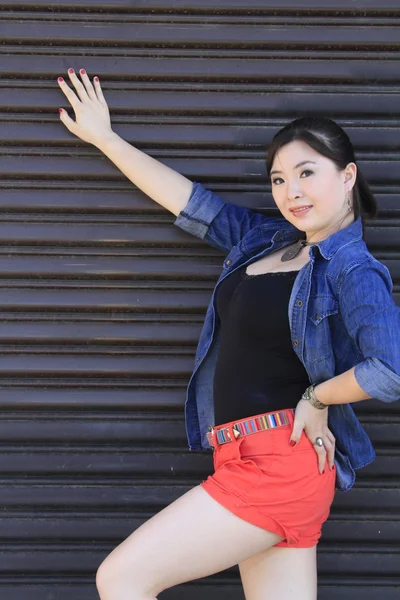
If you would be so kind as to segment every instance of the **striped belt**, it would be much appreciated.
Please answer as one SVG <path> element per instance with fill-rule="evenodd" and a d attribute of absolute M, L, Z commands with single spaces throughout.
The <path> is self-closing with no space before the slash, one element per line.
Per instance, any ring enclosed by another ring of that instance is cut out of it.
<path fill-rule="evenodd" d="M 219 445 L 231 442 L 233 441 L 231 435 L 230 429 L 232 429 L 235 438 L 252 434 L 278 427 L 290 424 L 288 412 L 294 415 L 295 409 L 287 409 L 282 411 L 270 412 L 258 415 L 247 419 L 234 422 L 231 426 L 214 428 L 211 424 L 206 435 L 210 446 L 215 447 L 212 443 L 214 432 L 216 432 L 215 442 Z"/>

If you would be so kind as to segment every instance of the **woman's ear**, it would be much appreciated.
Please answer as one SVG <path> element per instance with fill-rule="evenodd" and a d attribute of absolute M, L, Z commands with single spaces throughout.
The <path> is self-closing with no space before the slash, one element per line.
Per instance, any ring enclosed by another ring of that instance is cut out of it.
<path fill-rule="evenodd" d="M 356 180 L 357 174 L 357 166 L 353 161 L 346 166 L 344 177 L 345 177 L 345 183 L 351 182 L 354 181 L 354 185 Z"/>

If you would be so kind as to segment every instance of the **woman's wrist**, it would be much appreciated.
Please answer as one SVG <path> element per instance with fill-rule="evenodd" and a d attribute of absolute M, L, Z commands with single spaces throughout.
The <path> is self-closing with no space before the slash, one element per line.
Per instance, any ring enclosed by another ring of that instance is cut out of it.
<path fill-rule="evenodd" d="M 105 154 L 114 146 L 119 144 L 123 141 L 122 138 L 111 129 L 109 131 L 105 132 L 99 136 L 93 144 L 102 152 Z"/>
<path fill-rule="evenodd" d="M 321 410 L 328 408 L 328 405 L 323 403 L 319 401 L 315 391 L 316 384 L 311 384 L 305 391 L 302 396 L 302 399 L 307 401 L 315 408 Z"/>

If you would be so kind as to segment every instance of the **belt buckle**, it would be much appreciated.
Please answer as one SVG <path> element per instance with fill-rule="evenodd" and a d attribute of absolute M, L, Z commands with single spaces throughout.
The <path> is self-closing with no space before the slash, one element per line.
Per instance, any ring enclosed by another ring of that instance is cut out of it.
<path fill-rule="evenodd" d="M 206 434 L 206 436 L 210 446 L 211 446 L 213 453 L 215 450 L 215 448 L 213 444 L 212 445 L 212 440 L 214 432 L 214 428 L 211 424 L 210 426 L 209 424 L 208 431 Z"/>

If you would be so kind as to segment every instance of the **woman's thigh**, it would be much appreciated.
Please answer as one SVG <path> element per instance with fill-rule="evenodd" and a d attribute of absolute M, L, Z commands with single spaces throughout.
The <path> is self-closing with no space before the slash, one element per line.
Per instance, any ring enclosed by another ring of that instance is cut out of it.
<path fill-rule="evenodd" d="M 200 486 L 196 486 L 159 512 L 143 524 L 109 554 L 100 566 L 97 575 L 97 584 L 102 598 L 126 598 L 125 592 L 146 594 L 155 596 L 163 590 L 181 583 L 204 577 L 226 569 L 256 554 L 273 546 L 284 538 L 247 522 L 234 515 L 215 500 Z M 106 590 L 112 588 L 112 592 L 108 595 Z"/>
<path fill-rule="evenodd" d="M 246 600 L 294 600 L 317 600 L 317 575 L 316 546 L 309 548 L 295 548 L 273 547 L 254 555 L 238 564 Z"/>

